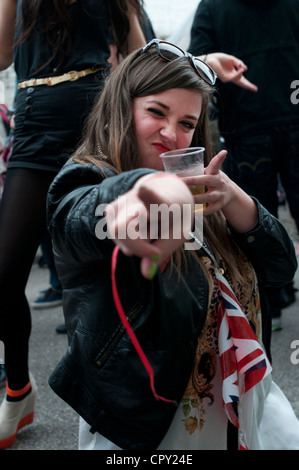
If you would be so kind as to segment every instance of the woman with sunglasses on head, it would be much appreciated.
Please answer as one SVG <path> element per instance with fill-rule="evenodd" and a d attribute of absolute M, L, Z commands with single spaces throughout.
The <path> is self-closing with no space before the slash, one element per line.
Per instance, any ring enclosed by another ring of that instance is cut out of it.
<path fill-rule="evenodd" d="M 51 182 L 70 154 L 77 146 L 82 133 L 84 121 L 109 71 L 109 45 L 111 28 L 115 38 L 117 47 L 124 55 L 145 44 L 139 21 L 140 5 L 138 0 L 57 0 L 53 1 L 33 0 L 0 0 L 0 71 L 14 63 L 18 84 L 16 103 L 14 145 L 8 169 L 0 210 L 0 280 L 1 298 L 0 321 L 0 339 L 5 345 L 5 359 L 7 375 L 7 393 L 0 409 L 0 448 L 8 447 L 14 443 L 18 429 L 31 422 L 33 418 L 36 396 L 36 385 L 28 369 L 28 345 L 31 327 L 30 309 L 24 292 L 32 264 L 43 233 L 46 229 L 46 195 Z"/>
<path fill-rule="evenodd" d="M 145 47 L 127 57 L 109 78 L 90 116 L 83 142 L 55 179 L 48 194 L 48 221 L 55 249 L 57 267 L 64 292 L 64 311 L 70 346 L 50 378 L 49 384 L 57 394 L 80 414 L 79 448 L 112 450 L 195 449 L 267 448 L 271 439 L 264 426 L 263 409 L 269 395 L 279 395 L 280 407 L 287 416 L 289 446 L 298 445 L 298 422 L 286 399 L 272 382 L 268 351 L 269 315 L 263 302 L 263 285 L 281 285 L 293 277 L 296 267 L 293 245 L 282 225 L 259 204 L 245 193 L 220 170 L 225 151 L 212 158 L 208 106 L 216 76 L 207 65 L 170 44 L 155 39 Z M 186 179 L 164 172 L 160 154 L 166 151 L 201 145 L 205 146 L 205 174 Z M 207 205 L 203 213 L 204 241 L 185 248 L 184 242 L 192 236 L 196 239 L 197 220 L 194 215 L 194 203 Z M 171 211 L 155 216 L 152 209 L 154 205 L 179 208 L 176 219 Z M 187 185 L 206 186 L 205 194 L 193 196 Z M 285 445 L 281 415 L 276 411 L 281 435 L 275 445 Z M 168 223 L 169 232 L 167 238 L 162 230 L 163 222 Z M 184 209 L 188 211 L 189 217 L 184 218 Z"/>

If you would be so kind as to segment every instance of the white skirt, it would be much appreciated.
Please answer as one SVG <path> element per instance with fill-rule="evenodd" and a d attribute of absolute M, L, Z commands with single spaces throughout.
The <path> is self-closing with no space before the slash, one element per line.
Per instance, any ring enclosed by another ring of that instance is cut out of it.
<path fill-rule="evenodd" d="M 240 438 L 246 440 L 249 450 L 299 450 L 299 422 L 287 398 L 281 390 L 272 380 L 270 375 L 243 396 L 241 407 L 239 411 L 240 423 Z M 193 439 L 186 439 L 186 434 L 181 425 L 181 411 L 180 406 L 171 425 L 159 448 L 167 450 L 180 450 L 215 449 L 225 449 L 226 443 L 226 415 L 220 411 L 220 415 L 212 414 L 209 425 L 210 431 L 205 436 L 198 448 L 195 447 Z M 90 434 L 90 426 L 80 417 L 79 430 L 79 450 L 123 450 L 98 433 Z M 223 425 L 219 425 L 219 416 L 223 421 Z"/>
<path fill-rule="evenodd" d="M 240 420 L 247 438 L 248 446 L 250 450 L 299 450 L 299 421 L 295 414 L 291 405 L 286 396 L 269 375 L 261 382 L 256 385 L 253 389 L 248 391 L 243 397 L 244 401 L 241 411 Z"/>

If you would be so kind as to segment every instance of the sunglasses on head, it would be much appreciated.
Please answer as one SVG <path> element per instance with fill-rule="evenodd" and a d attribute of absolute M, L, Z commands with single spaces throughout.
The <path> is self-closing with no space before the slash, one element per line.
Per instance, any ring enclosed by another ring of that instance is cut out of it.
<path fill-rule="evenodd" d="M 214 85 L 218 76 L 210 66 L 200 59 L 181 49 L 175 45 L 162 40 L 157 39 L 153 39 L 142 49 L 141 53 L 145 52 L 154 45 L 159 56 L 164 60 L 169 62 L 176 59 L 180 57 L 185 57 L 189 58 L 190 62 L 197 73 L 204 81 L 210 85 Z"/>

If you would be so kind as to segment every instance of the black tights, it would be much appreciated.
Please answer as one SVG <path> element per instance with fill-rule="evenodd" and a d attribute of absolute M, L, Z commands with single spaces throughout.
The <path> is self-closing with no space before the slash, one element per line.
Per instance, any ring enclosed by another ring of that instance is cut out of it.
<path fill-rule="evenodd" d="M 32 265 L 43 233 L 46 227 L 46 197 L 49 186 L 55 175 L 50 172 L 37 170 L 19 169 L 10 169 L 7 174 L 2 200 L 0 204 L 0 338 L 5 344 L 5 362 L 8 384 L 11 389 L 21 389 L 29 382 L 28 367 L 28 348 L 31 329 L 31 318 L 30 309 L 25 294 L 25 289 Z"/>

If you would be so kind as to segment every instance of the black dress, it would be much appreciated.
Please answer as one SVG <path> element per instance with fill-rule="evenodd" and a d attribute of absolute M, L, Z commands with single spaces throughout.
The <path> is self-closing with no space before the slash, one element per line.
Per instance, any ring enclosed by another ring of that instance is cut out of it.
<path fill-rule="evenodd" d="M 85 120 L 97 94 L 101 91 L 104 77 L 109 71 L 108 59 L 110 54 L 108 41 L 109 33 L 109 18 L 105 2 L 101 0 L 94 1 L 86 0 L 81 2 L 74 2 L 68 8 L 74 24 L 74 38 L 70 55 L 63 67 L 57 70 L 57 64 L 53 61 L 44 68 L 40 68 L 51 56 L 46 34 L 42 32 L 43 18 L 41 14 L 31 39 L 22 44 L 15 47 L 14 63 L 17 76 L 19 82 L 31 79 L 61 75 L 66 72 L 73 70 L 82 70 L 93 67 L 102 67 L 100 71 L 74 81 L 69 81 L 52 86 L 42 85 L 17 90 L 14 142 L 13 152 L 10 159 L 9 168 L 27 168 L 58 172 L 80 141 Z M 17 13 L 19 16 L 21 0 L 17 1 Z"/>

